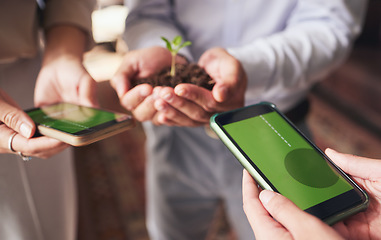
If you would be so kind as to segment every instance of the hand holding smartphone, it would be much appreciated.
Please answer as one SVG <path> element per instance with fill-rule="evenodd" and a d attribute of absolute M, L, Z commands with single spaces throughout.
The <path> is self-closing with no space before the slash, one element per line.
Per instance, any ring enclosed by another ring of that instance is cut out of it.
<path fill-rule="evenodd" d="M 211 127 L 223 142 L 238 160 L 248 171 L 262 188 L 278 192 L 290 199 L 300 208 L 318 217 L 327 223 L 332 224 L 367 208 L 369 201 L 367 194 L 326 156 L 323 152 L 302 134 L 273 104 L 267 103 L 258 104 L 214 115 L 211 119 Z"/>
<path fill-rule="evenodd" d="M 36 124 L 40 134 L 60 140 L 73 146 L 84 146 L 117 134 L 134 127 L 135 126 L 135 122 L 131 115 L 123 113 L 117 113 L 106 110 L 82 106 L 69 103 L 58 103 L 51 105 L 45 106 L 28 110 L 26 112 Z"/>

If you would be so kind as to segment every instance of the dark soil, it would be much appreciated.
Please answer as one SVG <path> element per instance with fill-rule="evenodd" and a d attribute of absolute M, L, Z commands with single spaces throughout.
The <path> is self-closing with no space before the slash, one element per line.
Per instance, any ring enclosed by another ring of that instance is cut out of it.
<path fill-rule="evenodd" d="M 177 85 L 181 83 L 188 83 L 203 87 L 211 91 L 215 83 L 213 79 L 205 72 L 206 71 L 196 64 L 192 63 L 187 65 L 179 64 L 176 65 L 176 73 L 173 78 L 170 74 L 170 67 L 165 68 L 158 73 L 145 78 L 134 79 L 132 83 L 133 87 L 139 84 L 147 83 L 153 86 L 153 87 L 158 86 L 168 86 L 173 88 Z"/>

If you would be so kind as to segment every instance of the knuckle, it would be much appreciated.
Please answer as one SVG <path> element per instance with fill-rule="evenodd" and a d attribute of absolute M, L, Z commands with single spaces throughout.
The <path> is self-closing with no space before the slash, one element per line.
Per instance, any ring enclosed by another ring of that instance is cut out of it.
<path fill-rule="evenodd" d="M 193 116 L 194 116 L 194 119 L 201 121 L 206 121 L 204 120 L 208 119 L 208 115 L 210 115 L 203 111 L 196 111 Z"/>
<path fill-rule="evenodd" d="M 182 108 L 186 106 L 186 101 L 183 99 L 178 99 L 180 100 L 176 102 L 176 107 L 178 108 Z"/>
<path fill-rule="evenodd" d="M 17 151 L 22 153 L 22 154 L 30 156 L 32 155 L 34 156 L 38 154 L 41 150 L 38 148 L 33 147 L 28 144 L 24 144 L 20 146 L 17 146 Z"/>
<path fill-rule="evenodd" d="M 207 102 L 204 106 L 205 107 L 203 107 L 205 111 L 210 112 L 214 112 L 216 110 L 216 106 L 217 107 L 215 102 L 209 101 L 211 102 Z"/>
<path fill-rule="evenodd" d="M 12 111 L 8 112 L 7 112 L 4 114 L 3 121 L 5 124 L 13 129 L 15 129 L 17 124 L 18 116 L 17 118 L 17 113 Z"/>
<path fill-rule="evenodd" d="M 143 122 L 149 120 L 148 118 L 137 115 L 134 115 L 135 119 L 140 122 Z"/>
<path fill-rule="evenodd" d="M 135 108 L 134 106 L 129 103 L 121 103 L 122 106 L 128 111 L 133 112 Z"/>
<path fill-rule="evenodd" d="M 286 199 L 278 196 L 279 197 L 275 197 L 270 201 L 269 206 L 271 210 L 271 213 L 277 216 L 287 215 L 287 208 L 284 207 L 289 205 Z"/>
<path fill-rule="evenodd" d="M 23 151 L 21 151 L 24 155 L 33 156 L 39 156 L 40 152 L 34 149 L 27 149 Z"/>

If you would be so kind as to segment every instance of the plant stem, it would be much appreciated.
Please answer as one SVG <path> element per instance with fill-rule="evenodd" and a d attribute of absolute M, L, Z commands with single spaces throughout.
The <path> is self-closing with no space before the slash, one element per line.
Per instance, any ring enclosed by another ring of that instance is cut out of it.
<path fill-rule="evenodd" d="M 170 74 L 173 78 L 174 77 L 176 73 L 175 70 L 176 72 L 175 67 L 175 62 L 176 54 L 172 54 L 172 58 L 171 69 Z"/>

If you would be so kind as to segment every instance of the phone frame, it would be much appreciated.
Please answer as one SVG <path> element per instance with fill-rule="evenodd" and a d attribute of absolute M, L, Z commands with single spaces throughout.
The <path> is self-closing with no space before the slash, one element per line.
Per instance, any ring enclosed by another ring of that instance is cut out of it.
<path fill-rule="evenodd" d="M 341 203 L 336 200 L 332 200 L 335 202 L 327 202 L 333 199 L 345 198 L 339 195 L 322 203 L 315 205 L 316 209 L 312 210 L 306 209 L 305 211 L 310 213 L 318 217 L 328 224 L 331 225 L 343 219 L 366 209 L 369 204 L 369 197 L 365 191 L 359 186 L 344 172 L 326 156 L 324 152 L 319 148 L 302 133 L 283 113 L 278 110 L 274 104 L 267 102 L 262 102 L 257 104 L 256 104 L 234 110 L 213 115 L 210 120 L 210 127 L 241 164 L 253 177 L 261 188 L 278 192 L 271 182 L 261 171 L 239 146 L 224 128 L 221 122 L 233 122 L 257 116 L 264 113 L 275 112 L 279 114 L 306 142 L 326 159 L 329 165 L 331 165 L 343 178 L 347 180 L 354 189 L 356 193 L 360 195 L 361 201 L 354 206 L 349 206 L 334 213 L 319 213 L 315 210 L 322 204 L 333 204 L 339 208 Z M 263 108 L 263 112 L 256 114 L 250 113 L 250 108 Z M 321 211 L 325 209 L 317 209 Z M 347 191 L 352 193 L 354 191 Z"/>
<path fill-rule="evenodd" d="M 91 109 L 98 111 L 112 113 L 119 115 L 118 119 L 116 119 L 96 125 L 87 129 L 79 131 L 74 133 L 70 133 L 60 129 L 55 128 L 39 123 L 35 122 L 37 129 L 35 136 L 40 136 L 42 135 L 57 139 L 70 145 L 78 147 L 87 145 L 115 135 L 125 131 L 131 128 L 135 127 L 136 123 L 132 115 L 125 113 L 120 113 L 104 109 L 96 108 L 92 107 L 88 107 L 71 103 L 61 102 L 62 103 L 53 104 L 41 107 L 29 109 L 25 111 L 27 114 L 34 111 L 43 109 L 45 107 L 51 107 L 55 105 L 62 104 L 69 104 L 74 106 L 78 106 L 82 108 L 86 108 Z"/>

